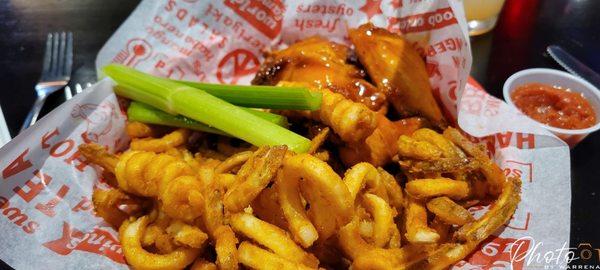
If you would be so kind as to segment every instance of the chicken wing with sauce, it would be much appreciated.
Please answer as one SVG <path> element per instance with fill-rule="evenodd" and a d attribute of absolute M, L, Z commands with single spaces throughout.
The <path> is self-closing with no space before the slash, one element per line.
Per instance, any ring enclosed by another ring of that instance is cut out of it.
<path fill-rule="evenodd" d="M 398 112 L 403 116 L 423 116 L 439 127 L 445 127 L 445 120 L 439 107 L 433 95 L 425 65 L 423 60 L 416 50 L 405 39 L 382 28 L 378 28 L 368 22 L 356 29 L 350 30 L 349 37 L 355 48 L 359 60 L 366 70 L 372 80 L 387 97 Z"/>
<path fill-rule="evenodd" d="M 260 85 L 276 85 L 279 81 L 306 82 L 322 88 L 326 88 L 353 101 L 363 103 L 371 110 L 377 111 L 385 107 L 387 103 L 384 95 L 373 85 L 364 79 L 365 75 L 364 71 L 349 63 L 351 50 L 346 46 L 329 41 L 321 37 L 315 36 L 296 43 L 286 49 L 269 53 L 252 83 Z"/>

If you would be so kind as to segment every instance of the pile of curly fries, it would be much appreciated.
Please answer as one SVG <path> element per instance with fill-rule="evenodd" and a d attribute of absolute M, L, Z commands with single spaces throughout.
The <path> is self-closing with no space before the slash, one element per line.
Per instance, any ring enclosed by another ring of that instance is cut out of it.
<path fill-rule="evenodd" d="M 322 105 L 315 111 L 277 111 L 290 118 L 293 128 L 312 140 L 311 148 L 305 153 L 294 153 L 286 145 L 256 146 L 225 136 L 130 121 L 126 131 L 132 139 L 128 149 L 114 154 L 95 144 L 80 145 L 80 152 L 101 171 L 103 181 L 93 193 L 95 213 L 118 230 L 127 264 L 136 269 L 326 269 L 446 269 L 472 253 L 480 243 L 499 230 L 509 221 L 520 200 L 520 179 L 506 178 L 503 172 L 488 156 L 485 150 L 467 139 L 457 129 L 449 127 L 433 97 L 423 59 L 402 37 L 367 24 L 349 32 L 355 53 L 348 47 L 316 37 L 303 40 L 283 50 L 269 53 L 254 80 L 253 84 L 286 86 L 302 85 L 322 94 Z M 481 217 L 475 218 L 468 208 L 493 200 L 492 206 Z"/>

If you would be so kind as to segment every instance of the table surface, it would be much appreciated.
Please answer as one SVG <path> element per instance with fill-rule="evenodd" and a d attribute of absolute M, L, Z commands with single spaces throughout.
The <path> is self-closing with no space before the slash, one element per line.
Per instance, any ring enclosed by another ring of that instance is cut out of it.
<path fill-rule="evenodd" d="M 92 82 L 96 79 L 94 66 L 95 56 L 104 43 L 136 6 L 139 0 L 0 0 L 0 102 L 10 130 L 14 137 L 35 98 L 33 88 L 39 77 L 45 38 L 48 32 L 67 30 L 73 32 L 75 52 L 72 83 Z M 492 94 L 501 98 L 502 84 L 511 74 L 522 69 L 536 67 L 546 67 L 560 69 L 545 53 L 545 47 L 550 44 L 559 44 L 595 70 L 600 73 L 600 21 L 595 17 L 600 9 L 600 0 L 507 0 L 497 26 L 491 33 L 476 37 L 471 40 L 474 61 L 471 75 L 477 80 Z M 600 131 L 589 136 L 571 151 L 572 192 L 571 233 L 570 247 L 577 248 L 588 243 L 594 248 L 600 248 L 600 215 L 595 214 L 600 203 L 600 167 Z M 52 105 L 60 104 L 63 100 L 62 93 L 57 93 L 50 98 L 44 111 L 52 110 Z M 598 264 L 597 256 L 587 260 L 576 260 L 572 264 Z M 544 204 L 565 202 L 538 202 Z M 0 263 L 0 269 L 9 268 Z"/>

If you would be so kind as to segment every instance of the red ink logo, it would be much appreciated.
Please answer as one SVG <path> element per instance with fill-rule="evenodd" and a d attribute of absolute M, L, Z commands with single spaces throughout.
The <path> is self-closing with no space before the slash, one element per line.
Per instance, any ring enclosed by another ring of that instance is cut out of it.
<path fill-rule="evenodd" d="M 82 232 L 71 227 L 68 223 L 64 222 L 62 230 L 62 236 L 58 239 L 51 241 L 42 244 L 43 246 L 60 255 L 66 256 L 75 250 L 98 254 L 106 257 L 117 263 L 125 264 L 125 260 L 122 251 L 121 246 L 117 238 L 109 231 L 96 227 L 90 232 Z"/>
<path fill-rule="evenodd" d="M 431 61 L 426 61 L 426 69 L 429 77 L 431 78 L 438 77 L 443 77 L 439 68 L 439 64 L 437 61 L 429 60 Z"/>
<path fill-rule="evenodd" d="M 259 61 L 257 57 L 251 52 L 247 50 L 243 49 L 237 49 L 225 55 L 218 65 L 217 73 L 216 76 L 220 83 L 236 84 L 241 77 L 248 75 L 254 74 L 259 68 Z"/>
<path fill-rule="evenodd" d="M 76 104 L 71 112 L 71 117 L 77 119 L 83 119 L 86 123 L 86 131 L 81 134 L 84 142 L 89 143 L 93 142 L 98 143 L 100 138 L 101 137 L 108 134 L 112 130 L 113 118 L 117 117 L 115 105 L 111 103 L 105 103 L 101 104 Z"/>
<path fill-rule="evenodd" d="M 135 38 L 130 40 L 129 40 L 124 49 L 119 52 L 113 59 L 112 62 L 123 64 L 127 66 L 134 67 L 142 61 L 150 57 L 152 50 L 152 46 L 146 40 L 139 38 Z"/>
<path fill-rule="evenodd" d="M 394 9 L 398 9 L 403 7 L 403 5 L 402 0 L 391 0 L 390 4 Z"/>
<path fill-rule="evenodd" d="M 256 29 L 273 40 L 280 32 L 282 27 L 282 20 L 285 7 L 280 0 L 227 0 L 223 2 Z"/>
<path fill-rule="evenodd" d="M 163 77 L 180 80 L 184 79 L 186 73 L 184 69 L 179 65 L 183 62 L 177 58 L 173 59 L 168 57 L 165 53 L 157 53 L 153 58 L 156 62 L 154 65 L 154 69 L 151 73 L 157 76 Z"/>
<path fill-rule="evenodd" d="M 395 32 L 399 31 L 403 33 L 420 32 L 443 28 L 443 27 L 458 23 L 451 8 L 449 7 L 436 10 L 436 11 L 413 15 L 399 18 L 393 17 L 389 18 L 388 30 Z"/>
<path fill-rule="evenodd" d="M 377 15 L 383 14 L 383 12 L 381 9 L 381 4 L 382 0 L 366 0 L 364 6 L 360 7 L 359 10 L 366 14 L 369 20 L 373 17 Z"/>

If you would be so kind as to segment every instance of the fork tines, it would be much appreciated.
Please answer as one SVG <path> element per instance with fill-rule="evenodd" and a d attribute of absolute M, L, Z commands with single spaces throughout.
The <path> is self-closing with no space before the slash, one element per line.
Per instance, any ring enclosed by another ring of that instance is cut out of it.
<path fill-rule="evenodd" d="M 50 33 L 47 37 L 44 55 L 42 72 L 39 80 L 35 86 L 36 95 L 36 99 L 33 105 L 25 119 L 21 127 L 21 132 L 35 123 L 39 116 L 47 96 L 62 88 L 68 84 L 72 70 L 73 54 L 73 36 L 71 32 L 63 32 L 59 33 Z"/>
<path fill-rule="evenodd" d="M 44 57 L 42 75 L 40 81 L 44 81 L 60 79 L 66 80 L 70 77 L 73 59 L 73 36 L 71 32 L 56 32 L 47 34 L 46 48 Z"/>
<path fill-rule="evenodd" d="M 71 87 L 72 86 L 67 86 L 64 88 L 64 92 L 65 100 L 69 100 L 70 99 L 75 95 L 80 93 L 87 88 L 92 86 L 92 82 L 88 82 L 84 84 L 76 83 L 74 86 L 74 93 Z"/>

